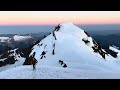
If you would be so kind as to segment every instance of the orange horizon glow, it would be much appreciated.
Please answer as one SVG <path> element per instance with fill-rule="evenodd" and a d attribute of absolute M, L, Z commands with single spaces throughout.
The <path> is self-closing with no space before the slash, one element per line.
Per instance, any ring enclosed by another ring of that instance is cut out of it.
<path fill-rule="evenodd" d="M 73 22 L 75 24 L 87 25 L 98 24 L 120 24 L 120 11 L 0 11 L 0 25 L 56 25 L 60 23 L 67 22 Z"/>

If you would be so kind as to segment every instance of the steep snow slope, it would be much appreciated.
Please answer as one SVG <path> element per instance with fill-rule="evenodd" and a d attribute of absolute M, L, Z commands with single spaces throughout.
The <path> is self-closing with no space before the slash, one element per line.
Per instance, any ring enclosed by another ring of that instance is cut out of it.
<path fill-rule="evenodd" d="M 33 55 L 35 52 L 35 57 L 38 61 L 36 71 L 34 71 L 32 70 L 32 66 L 22 66 L 7 70 L 0 73 L 0 78 L 25 78 L 29 79 L 38 78 L 81 78 L 120 78 L 120 61 L 117 59 L 113 57 L 100 47 L 95 40 L 91 37 L 83 30 L 76 26 L 72 23 L 65 23 L 58 25 L 52 33 L 46 37 L 36 45 L 32 48 L 32 51 L 29 56 Z M 59 60 L 63 60 L 63 64 L 60 63 Z M 65 68 L 63 67 L 66 63 L 67 67 Z M 18 74 L 16 74 L 12 73 L 14 72 Z"/>
<path fill-rule="evenodd" d="M 19 41 L 29 39 L 33 37 L 29 36 L 24 36 L 17 35 L 13 36 L 14 41 Z"/>

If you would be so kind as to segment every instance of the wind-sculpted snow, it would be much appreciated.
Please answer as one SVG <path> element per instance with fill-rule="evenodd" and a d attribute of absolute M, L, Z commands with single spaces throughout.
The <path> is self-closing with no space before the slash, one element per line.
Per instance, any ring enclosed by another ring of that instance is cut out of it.
<path fill-rule="evenodd" d="M 120 78 L 120 72 L 119 74 L 117 73 L 113 73 L 109 71 L 102 71 L 90 70 L 86 68 L 86 70 L 82 69 L 78 69 L 66 68 L 67 69 L 55 67 L 49 66 L 50 67 L 46 66 L 38 66 L 36 70 L 33 71 L 31 66 L 21 66 L 14 68 L 3 71 L 0 74 L 0 79 L 99 79 L 97 78 L 102 79 L 106 78 L 104 79 Z"/>

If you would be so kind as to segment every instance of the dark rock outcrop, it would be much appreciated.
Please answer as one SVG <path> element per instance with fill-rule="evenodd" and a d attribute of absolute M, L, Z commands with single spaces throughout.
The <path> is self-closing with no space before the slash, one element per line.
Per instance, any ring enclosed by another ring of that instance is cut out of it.
<path fill-rule="evenodd" d="M 99 53 L 105 60 L 105 55 L 107 55 L 109 54 L 105 51 L 103 51 L 101 45 L 95 42 L 97 41 L 93 40 L 94 47 L 93 45 L 92 48 L 93 49 L 95 53 Z"/>
<path fill-rule="evenodd" d="M 57 40 L 56 36 L 53 30 L 53 36 L 55 39 L 56 40 Z"/>
<path fill-rule="evenodd" d="M 65 68 L 68 66 L 65 64 L 62 66 Z"/>
<path fill-rule="evenodd" d="M 84 38 L 81 40 L 85 42 L 85 44 L 90 43 L 90 41 L 86 40 Z"/>

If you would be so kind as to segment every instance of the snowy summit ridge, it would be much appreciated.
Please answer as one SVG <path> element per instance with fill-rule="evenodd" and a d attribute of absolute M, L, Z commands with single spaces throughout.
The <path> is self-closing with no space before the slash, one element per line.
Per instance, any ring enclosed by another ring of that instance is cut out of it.
<path fill-rule="evenodd" d="M 68 66 L 66 67 L 76 68 L 80 68 L 81 65 L 86 64 L 92 64 L 97 65 L 95 64 L 99 62 L 99 63 L 111 60 L 110 58 L 111 58 L 115 59 L 110 55 L 103 49 L 101 47 L 95 40 L 90 37 L 88 33 L 75 25 L 72 23 L 62 23 L 55 27 L 55 30 L 50 33 L 50 35 L 49 35 L 42 40 L 38 44 L 34 46 L 32 51 L 29 56 L 30 56 L 34 53 L 35 53 L 35 57 L 39 62 L 39 64 L 44 65 L 56 66 L 63 67 L 64 65 L 65 64 L 60 65 L 59 62 L 59 60 L 62 60 Z M 77 65 L 72 65 L 74 63 Z"/>

